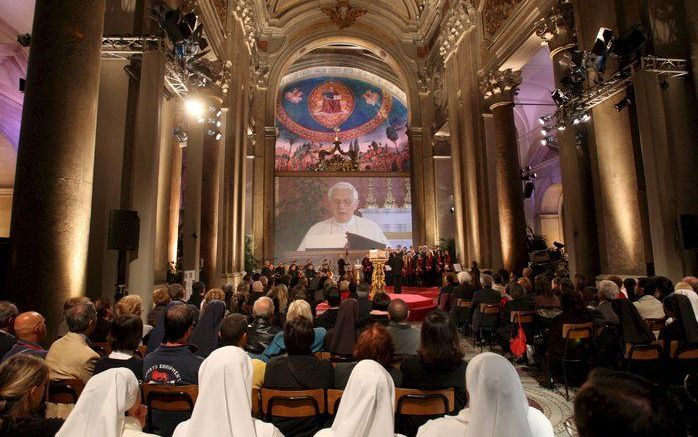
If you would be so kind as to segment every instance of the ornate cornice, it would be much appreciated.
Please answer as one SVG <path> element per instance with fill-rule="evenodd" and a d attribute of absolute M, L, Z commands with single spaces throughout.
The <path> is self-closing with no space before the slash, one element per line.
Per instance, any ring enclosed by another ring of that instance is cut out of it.
<path fill-rule="evenodd" d="M 442 21 L 440 34 L 437 41 L 439 49 L 439 54 L 445 62 L 448 58 L 457 48 L 458 42 L 463 34 L 475 27 L 476 23 L 476 11 L 470 0 L 456 0 L 453 5 L 448 11 Z"/>
<path fill-rule="evenodd" d="M 337 4 L 332 7 L 321 7 L 322 12 L 335 24 L 337 25 L 339 29 L 343 29 L 352 25 L 356 20 L 358 18 L 364 15 L 368 12 L 366 9 L 356 8 L 351 5 L 348 0 L 337 0 Z"/>
<path fill-rule="evenodd" d="M 231 0 L 233 3 L 233 13 L 241 20 L 246 41 L 252 52 L 257 51 L 257 38 L 259 34 L 259 30 L 257 26 L 256 8 L 255 10 L 254 0 Z"/>
<path fill-rule="evenodd" d="M 547 16 L 542 19 L 538 24 L 536 30 L 536 34 L 548 44 L 551 58 L 559 52 L 576 46 L 576 30 L 575 26 L 573 4 L 563 2 L 558 5 L 553 7 Z"/>
<path fill-rule="evenodd" d="M 480 80 L 480 90 L 491 111 L 495 107 L 514 103 L 514 99 L 522 80 L 521 71 L 512 71 L 510 68 L 503 71 L 497 70 L 491 72 Z"/>
<path fill-rule="evenodd" d="M 515 9 L 523 0 L 488 0 L 484 7 L 482 14 L 483 19 L 484 33 L 489 37 L 495 36 L 509 19 Z"/>

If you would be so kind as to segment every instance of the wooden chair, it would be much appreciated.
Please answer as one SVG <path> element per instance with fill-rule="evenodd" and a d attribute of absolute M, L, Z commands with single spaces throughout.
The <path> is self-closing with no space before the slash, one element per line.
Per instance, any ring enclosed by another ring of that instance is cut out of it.
<path fill-rule="evenodd" d="M 325 351 L 321 351 L 319 352 L 315 352 L 314 355 L 317 359 L 322 360 L 331 360 L 332 356 L 333 355 L 329 352 Z"/>
<path fill-rule="evenodd" d="M 649 329 L 653 332 L 657 331 L 661 331 L 662 328 L 664 328 L 666 322 L 666 318 L 647 318 L 649 319 L 645 319 L 645 321 Z"/>
<path fill-rule="evenodd" d="M 262 411 L 266 420 L 270 421 L 272 416 L 284 418 L 295 418 L 312 417 L 326 413 L 325 393 L 323 389 L 301 390 L 287 390 L 261 389 L 262 407 Z"/>
<path fill-rule="evenodd" d="M 662 345 L 658 343 L 646 344 L 637 344 L 625 343 L 626 370 L 630 372 L 632 363 L 635 362 L 657 362 L 661 367 L 662 351 Z"/>
<path fill-rule="evenodd" d="M 493 334 L 496 330 L 499 323 L 499 318 L 501 307 L 499 303 L 493 304 L 481 303 L 479 307 L 480 315 L 480 325 L 479 334 L 481 343 L 480 344 L 480 350 L 482 353 L 483 347 L 483 332 L 490 332 L 490 338 L 489 345 L 491 350 L 493 346 Z M 494 324 L 492 327 L 488 326 L 486 327 L 482 325 L 487 320 L 494 320 Z"/>
<path fill-rule="evenodd" d="M 152 411 L 156 410 L 172 412 L 192 412 L 198 395 L 198 385 L 184 385 L 176 386 L 152 384 L 141 384 L 142 398 L 147 408 L 147 432 L 152 432 L 153 428 Z"/>
<path fill-rule="evenodd" d="M 459 298 L 458 297 L 456 305 L 457 306 L 456 310 L 465 313 L 465 322 L 462 328 L 465 335 L 470 335 L 470 321 L 468 317 L 469 312 L 471 305 L 471 301 Z"/>
<path fill-rule="evenodd" d="M 457 305 L 459 308 L 468 309 L 469 309 L 471 305 L 471 301 L 463 299 L 458 299 L 458 301 Z"/>
<path fill-rule="evenodd" d="M 338 409 L 341 398 L 343 394 L 343 390 L 331 389 L 326 389 L 327 401 L 327 410 L 330 415 L 334 416 Z"/>
<path fill-rule="evenodd" d="M 399 429 L 399 421 L 402 415 L 428 416 L 437 415 L 443 415 L 447 414 L 455 409 L 455 393 L 453 387 L 441 390 L 422 390 L 414 389 L 396 388 L 395 392 L 396 406 L 396 424 L 395 429 Z"/>
<path fill-rule="evenodd" d="M 576 340 L 591 343 L 593 328 L 593 323 L 589 322 L 590 323 L 578 324 L 563 324 L 562 331 L 562 337 L 565 341 L 564 350 L 562 361 L 563 374 L 563 378 L 565 386 L 565 396 L 567 401 L 569 401 L 567 369 L 566 363 L 583 362 L 586 360 L 580 358 L 570 359 L 568 356 L 570 340 Z"/>
<path fill-rule="evenodd" d="M 261 395 L 261 391 L 259 388 L 253 387 L 252 390 L 251 400 L 251 404 L 252 416 L 256 418 L 261 418 L 262 416 Z"/>
<path fill-rule="evenodd" d="M 49 381 L 48 394 L 48 402 L 59 404 L 75 404 L 78 400 L 81 393 L 84 388 L 85 384 L 81 379 L 70 379 L 66 380 L 53 380 Z"/>

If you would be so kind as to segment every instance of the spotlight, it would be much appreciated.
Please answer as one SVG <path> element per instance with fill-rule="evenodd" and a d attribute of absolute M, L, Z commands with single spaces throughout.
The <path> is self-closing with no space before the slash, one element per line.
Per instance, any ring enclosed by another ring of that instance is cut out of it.
<path fill-rule="evenodd" d="M 222 114 L 222 109 L 218 108 L 214 106 L 209 106 L 209 111 L 214 114 L 217 118 L 221 116 Z"/>
<path fill-rule="evenodd" d="M 552 128 L 543 127 L 541 130 L 541 134 L 544 136 L 546 136 L 551 132 Z"/>
<path fill-rule="evenodd" d="M 573 125 L 579 125 L 581 122 L 580 118 L 576 117 L 574 117 L 573 121 Z"/>
<path fill-rule="evenodd" d="M 221 119 L 213 118 L 208 118 L 207 121 L 210 124 L 216 127 L 221 127 L 222 123 L 220 120 Z"/>
<path fill-rule="evenodd" d="M 636 27 L 635 27 L 621 38 L 611 40 L 610 46 L 608 51 L 611 56 L 618 58 L 622 58 L 629 57 L 635 53 L 640 51 L 646 44 L 647 40 L 643 32 Z"/>
<path fill-rule="evenodd" d="M 557 130 L 560 131 L 564 131 L 566 128 L 566 126 L 562 124 L 558 126 L 557 125 Z"/>
<path fill-rule="evenodd" d="M 615 109 L 620 112 L 622 110 L 632 103 L 628 97 L 624 97 L 624 98 L 614 105 Z"/>
<path fill-rule="evenodd" d="M 204 107 L 201 101 L 193 98 L 188 98 L 185 102 L 185 107 L 190 115 L 201 118 L 204 112 Z"/>
<path fill-rule="evenodd" d="M 608 28 L 601 27 L 598 32 L 594 45 L 591 52 L 598 56 L 605 56 L 608 50 L 613 42 L 613 31 Z"/>
<path fill-rule="evenodd" d="M 31 42 L 31 34 L 27 33 L 26 33 L 22 35 L 17 35 L 17 42 L 23 47 L 29 47 Z"/>
<path fill-rule="evenodd" d="M 554 102 L 559 106 L 563 105 L 565 103 L 569 100 L 568 96 L 562 91 L 558 89 L 557 89 L 551 93 L 551 96 Z"/>
<path fill-rule="evenodd" d="M 556 241 L 554 242 L 553 243 L 554 247 L 555 247 L 559 250 L 563 249 L 565 246 L 565 245 Z"/>
<path fill-rule="evenodd" d="M 188 140 L 188 136 L 187 132 L 183 129 L 179 127 L 178 127 L 173 130 L 173 137 L 179 142 L 185 142 Z"/>
<path fill-rule="evenodd" d="M 455 212 L 455 207 L 453 206 L 452 205 L 449 209 L 450 212 L 453 213 Z"/>
<path fill-rule="evenodd" d="M 588 122 L 591 118 L 590 114 L 584 113 L 581 119 L 582 122 Z"/>
<path fill-rule="evenodd" d="M 538 120 L 541 125 L 545 125 L 547 123 L 552 120 L 553 116 L 552 114 L 548 114 L 539 118 Z"/>
<path fill-rule="evenodd" d="M 547 145 L 552 144 L 555 140 L 555 138 L 551 136 L 546 136 L 545 138 L 541 139 L 541 145 Z"/>
<path fill-rule="evenodd" d="M 216 139 L 214 140 L 220 140 L 222 137 L 222 135 L 220 131 L 216 129 L 209 129 L 207 132 L 208 135 L 214 138 Z"/>

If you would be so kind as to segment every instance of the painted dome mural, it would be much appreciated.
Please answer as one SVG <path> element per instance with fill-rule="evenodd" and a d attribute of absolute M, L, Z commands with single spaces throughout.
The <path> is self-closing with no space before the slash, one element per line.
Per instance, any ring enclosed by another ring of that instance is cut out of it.
<path fill-rule="evenodd" d="M 403 102 L 379 86 L 356 79 L 343 77 L 322 76 L 301 79 L 287 84 L 282 88 L 277 100 L 276 115 L 279 131 L 276 144 L 276 171 L 310 171 L 318 161 L 319 151 L 333 149 L 335 137 L 342 141 L 342 151 L 354 151 L 357 155 L 361 170 L 376 171 L 409 171 L 409 149 L 406 131 L 407 109 Z"/>

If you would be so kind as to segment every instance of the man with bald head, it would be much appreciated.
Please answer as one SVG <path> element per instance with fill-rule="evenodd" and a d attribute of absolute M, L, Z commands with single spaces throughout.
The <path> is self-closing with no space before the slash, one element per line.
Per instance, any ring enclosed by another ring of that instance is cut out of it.
<path fill-rule="evenodd" d="M 14 330 L 17 341 L 10 350 L 6 353 L 2 359 L 3 362 L 15 355 L 24 353 L 36 356 L 41 358 L 45 358 L 47 352 L 39 343 L 45 339 L 46 335 L 46 326 L 44 317 L 40 314 L 36 312 L 31 311 L 19 314 L 14 321 Z"/>

